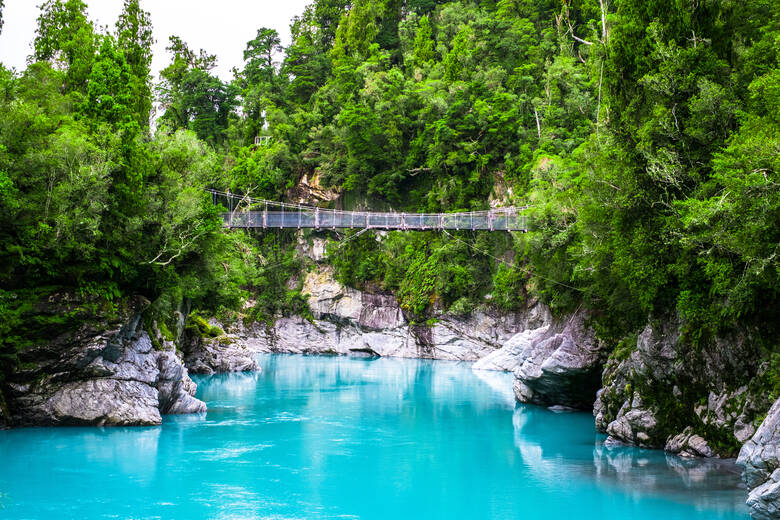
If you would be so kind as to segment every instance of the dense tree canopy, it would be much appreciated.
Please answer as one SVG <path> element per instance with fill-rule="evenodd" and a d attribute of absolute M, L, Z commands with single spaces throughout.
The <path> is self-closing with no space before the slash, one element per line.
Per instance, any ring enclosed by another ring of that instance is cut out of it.
<path fill-rule="evenodd" d="M 694 342 L 739 323 L 757 326 L 769 356 L 777 349 L 780 225 L 780 104 L 780 14 L 773 1 L 669 3 L 643 0 L 598 1 L 316 0 L 291 22 L 292 43 L 282 50 L 278 33 L 262 26 L 246 47 L 243 66 L 227 83 L 213 74 L 216 57 L 172 35 L 168 49 L 171 59 L 153 90 L 150 79 L 151 21 L 136 0 L 127 0 L 112 35 L 96 29 L 82 0 L 47 0 L 42 7 L 29 68 L 18 75 L 0 68 L 0 337 L 15 338 L 13 348 L 23 348 L 37 298 L 62 287 L 75 288 L 111 301 L 136 292 L 148 296 L 161 316 L 183 297 L 213 312 L 238 309 L 251 291 L 258 318 L 305 307 L 296 291 L 284 285 L 297 268 L 291 235 L 269 233 L 258 237 L 222 231 L 212 201 L 198 189 L 208 187 L 277 200 L 291 197 L 303 176 L 341 194 L 335 204 L 412 211 L 476 210 L 501 205 L 531 205 L 534 227 L 527 235 L 392 233 L 379 241 L 369 233 L 330 249 L 338 278 L 352 286 L 393 290 L 412 320 L 425 321 L 442 307 L 462 314 L 486 302 L 510 311 L 536 296 L 560 311 L 586 305 L 604 338 L 617 343 L 659 313 L 678 313 Z M 154 90 L 161 110 L 153 132 L 150 120 Z M 255 146 L 257 134 L 269 139 Z"/>

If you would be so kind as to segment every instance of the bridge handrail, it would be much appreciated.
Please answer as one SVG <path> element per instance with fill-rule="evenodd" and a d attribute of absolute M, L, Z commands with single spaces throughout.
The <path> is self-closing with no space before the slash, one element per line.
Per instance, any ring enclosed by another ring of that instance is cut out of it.
<path fill-rule="evenodd" d="M 250 206 L 247 210 L 251 210 L 251 205 L 256 204 L 260 204 L 265 205 L 267 212 L 269 207 L 278 207 L 282 209 L 289 208 L 295 210 L 321 212 L 326 212 L 334 214 L 379 215 L 415 215 L 431 217 L 443 215 L 453 216 L 454 215 L 494 215 L 504 213 L 512 213 L 529 209 L 529 206 L 524 206 L 518 207 L 512 206 L 496 208 L 492 208 L 488 210 L 477 210 L 465 212 L 461 211 L 452 212 L 434 213 L 400 212 L 396 211 L 384 212 L 363 211 L 355 210 L 343 210 L 326 208 L 322 208 L 318 206 L 269 200 L 256 198 L 245 195 L 238 194 L 207 188 L 203 190 L 217 196 L 223 196 L 233 201 L 245 202 L 249 202 Z M 233 207 L 229 210 L 233 213 Z"/>

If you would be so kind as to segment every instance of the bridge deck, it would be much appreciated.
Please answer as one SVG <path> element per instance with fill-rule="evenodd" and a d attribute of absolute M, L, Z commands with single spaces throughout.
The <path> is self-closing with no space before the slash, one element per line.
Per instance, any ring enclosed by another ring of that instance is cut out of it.
<path fill-rule="evenodd" d="M 526 217 L 517 208 L 504 208 L 487 211 L 460 213 L 438 213 L 440 214 L 362 212 L 304 208 L 292 208 L 288 211 L 236 211 L 221 214 L 226 226 L 232 228 L 295 229 L 306 228 L 325 229 L 346 228 L 400 230 L 443 230 L 527 231 Z"/>

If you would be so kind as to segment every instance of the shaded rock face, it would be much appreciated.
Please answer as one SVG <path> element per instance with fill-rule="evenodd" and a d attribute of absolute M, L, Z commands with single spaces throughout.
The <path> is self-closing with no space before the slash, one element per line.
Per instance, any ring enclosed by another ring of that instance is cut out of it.
<path fill-rule="evenodd" d="M 10 422 L 15 426 L 44 425 L 156 425 L 161 423 L 161 414 L 206 412 L 206 404 L 194 397 L 196 388 L 175 350 L 155 350 L 148 334 L 140 329 L 140 316 L 136 315 L 123 326 L 101 332 L 85 329 L 46 345 L 24 352 L 22 361 L 26 367 L 9 382 L 6 395 L 10 412 Z"/>
<path fill-rule="evenodd" d="M 780 518 L 780 399 L 774 403 L 766 417 L 751 439 L 746 442 L 740 451 L 737 463 L 743 467 L 743 479 L 748 487 L 749 493 L 747 503 L 751 510 L 751 516 L 756 520 L 767 520 Z"/>
<path fill-rule="evenodd" d="M 514 391 L 518 401 L 548 406 L 557 405 L 590 410 L 600 383 L 601 368 L 604 361 L 604 345 L 596 339 L 594 331 L 586 325 L 586 316 L 581 313 L 577 313 L 564 320 L 556 321 L 547 326 L 516 335 L 504 348 L 515 353 L 516 364 L 513 371 L 515 376 Z"/>
<path fill-rule="evenodd" d="M 523 313 L 505 314 L 484 310 L 475 312 L 466 317 L 441 314 L 433 325 L 410 325 L 394 297 L 389 294 L 364 292 L 345 287 L 333 278 L 332 269 L 321 266 L 318 270 L 308 273 L 303 281 L 303 293 L 307 295 L 313 318 L 312 322 L 297 316 L 279 318 L 271 328 L 256 324 L 248 326 L 238 323 L 227 326 L 226 330 L 251 351 L 315 354 L 333 354 L 363 356 L 386 356 L 475 361 L 498 349 L 519 330 L 540 326 L 549 315 L 549 311 L 542 305 L 536 304 Z"/>
<path fill-rule="evenodd" d="M 6 414 L 4 409 L 4 405 L 3 401 L 2 394 L 0 394 L 0 430 L 9 428 L 8 427 L 8 426 Z"/>
<path fill-rule="evenodd" d="M 533 322 L 542 326 L 524 330 L 511 337 L 500 349 L 489 354 L 475 363 L 474 370 L 492 370 L 513 371 L 515 376 L 514 391 L 517 401 L 549 406 L 559 405 L 581 409 L 591 409 L 601 378 L 601 369 L 605 359 L 604 345 L 596 339 L 594 331 L 586 325 L 586 317 L 580 312 L 560 320 L 552 320 L 546 308 L 544 313 Z"/>
<path fill-rule="evenodd" d="M 215 338 L 202 337 L 185 333 L 181 347 L 184 354 L 184 363 L 191 373 L 204 374 L 255 371 L 260 369 L 254 357 L 254 351 L 244 342 L 242 337 L 235 334 L 228 334 Z M 213 319 L 211 325 L 224 328 L 222 324 Z"/>
<path fill-rule="evenodd" d="M 746 385 L 758 370 L 759 346 L 743 333 L 735 333 L 728 337 L 718 338 L 703 346 L 693 347 L 681 339 L 681 322 L 673 317 L 648 324 L 622 359 L 609 359 L 602 374 L 603 387 L 598 393 L 594 409 L 597 430 L 610 435 L 615 440 L 644 447 L 659 448 L 685 456 L 734 456 L 727 445 L 737 446 L 755 432 L 754 418 L 768 407 L 764 396 L 749 392 Z M 730 443 L 723 444 L 723 439 L 731 439 Z"/>

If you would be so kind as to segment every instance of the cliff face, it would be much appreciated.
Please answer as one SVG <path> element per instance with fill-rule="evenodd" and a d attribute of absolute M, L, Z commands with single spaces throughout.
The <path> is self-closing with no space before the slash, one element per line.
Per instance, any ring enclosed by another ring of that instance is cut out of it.
<path fill-rule="evenodd" d="M 780 400 L 777 400 L 771 408 L 765 419 L 752 438 L 742 448 L 736 462 L 744 467 L 743 478 L 748 488 L 749 492 L 747 503 L 751 510 L 751 516 L 757 520 L 768 520 L 780 518 Z"/>
<path fill-rule="evenodd" d="M 587 314 L 579 312 L 550 321 L 547 325 L 533 329 L 527 329 L 514 335 L 500 350 L 490 354 L 476 363 L 474 368 L 478 370 L 510 370 L 515 374 L 514 391 L 517 401 L 550 406 L 562 406 L 590 410 L 600 383 L 601 369 L 606 356 L 604 344 L 597 339 L 594 330 L 587 325 Z"/>
<path fill-rule="evenodd" d="M 508 314 L 487 310 L 477 311 L 466 317 L 441 314 L 430 324 L 412 324 L 405 317 L 394 296 L 387 294 L 362 292 L 344 286 L 335 280 L 329 267 L 321 267 L 307 274 L 303 282 L 303 291 L 308 297 L 309 305 L 314 319 L 310 321 L 298 316 L 279 318 L 271 328 L 259 324 L 245 325 L 240 322 L 225 326 L 229 335 L 252 351 L 300 353 L 411 357 L 452 360 L 475 361 L 498 349 L 519 330 L 539 327 L 550 319 L 549 311 L 543 305 L 533 305 L 527 311 Z"/>
<path fill-rule="evenodd" d="M 716 338 L 704 345 L 692 346 L 681 336 L 682 323 L 674 317 L 652 322 L 639 335 L 634 346 L 609 360 L 603 372 L 603 385 L 594 406 L 597 430 L 609 434 L 610 439 L 646 447 L 659 448 L 686 456 L 734 456 L 742 444 L 752 436 L 757 427 L 756 418 L 770 406 L 763 392 L 752 387 L 751 381 L 759 369 L 758 364 L 761 358 L 758 345 L 744 331 L 734 333 L 727 337 Z"/>
<path fill-rule="evenodd" d="M 193 413 L 206 412 L 205 404 L 194 397 L 196 387 L 172 344 L 164 344 L 155 348 L 149 334 L 142 330 L 140 313 L 137 307 L 110 321 L 85 323 L 79 330 L 63 335 L 55 340 L 24 351 L 20 356 L 22 368 L 6 383 L 5 393 L 9 423 L 14 426 L 47 425 L 153 425 L 161 423 L 161 414 Z"/>

